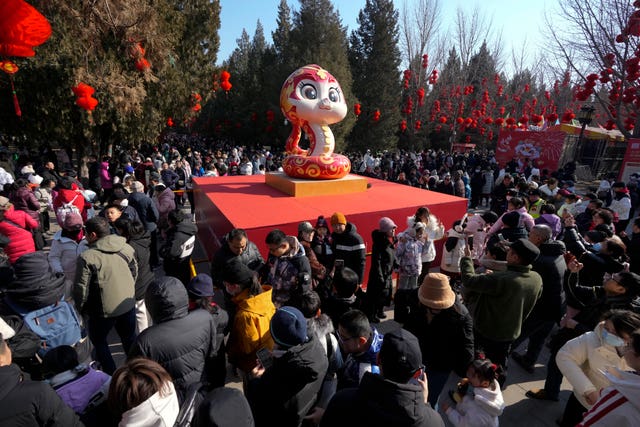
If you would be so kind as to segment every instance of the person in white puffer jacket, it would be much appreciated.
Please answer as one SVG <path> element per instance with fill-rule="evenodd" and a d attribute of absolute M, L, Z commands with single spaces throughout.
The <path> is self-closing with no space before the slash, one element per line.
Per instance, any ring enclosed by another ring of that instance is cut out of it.
<path fill-rule="evenodd" d="M 612 310 L 604 314 L 603 319 L 594 329 L 568 342 L 561 348 L 556 357 L 556 362 L 560 370 L 573 387 L 573 393 L 567 402 L 560 426 L 574 426 L 582 420 L 582 415 L 596 403 L 600 396 L 600 391 L 611 385 L 610 380 L 605 376 L 604 371 L 611 367 L 625 370 L 629 369 L 619 350 L 624 348 L 629 340 L 632 333 L 640 327 L 640 316 L 630 311 L 624 310 Z"/>
<path fill-rule="evenodd" d="M 408 229 L 413 228 L 416 222 L 420 222 L 425 225 L 422 236 L 423 248 L 421 254 L 421 258 L 422 266 L 420 275 L 417 282 L 419 287 L 425 276 L 429 273 L 429 269 L 436 256 L 436 251 L 434 242 L 444 237 L 444 226 L 430 211 L 426 205 L 417 209 L 416 213 L 412 216 L 408 217 L 407 221 Z"/>
<path fill-rule="evenodd" d="M 624 360 L 634 371 L 625 371 L 615 368 L 609 368 L 603 375 L 611 382 L 611 386 L 603 390 L 598 401 L 584 416 L 582 421 L 576 427 L 588 427 L 592 426 L 607 427 L 630 427 L 636 424 L 640 417 L 640 328 L 631 334 L 630 341 L 624 353 Z"/>

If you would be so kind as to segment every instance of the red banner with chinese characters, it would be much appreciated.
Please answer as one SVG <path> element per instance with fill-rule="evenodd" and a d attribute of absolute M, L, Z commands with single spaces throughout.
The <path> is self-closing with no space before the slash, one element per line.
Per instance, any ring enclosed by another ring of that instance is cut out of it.
<path fill-rule="evenodd" d="M 499 135 L 495 156 L 497 161 L 502 168 L 510 161 L 514 158 L 518 163 L 520 171 L 526 166 L 527 162 L 541 169 L 547 169 L 551 171 L 557 170 L 559 161 L 562 154 L 565 137 L 565 133 L 557 131 L 536 132 L 524 131 L 501 131 Z"/>
<path fill-rule="evenodd" d="M 629 182 L 629 176 L 634 173 L 640 174 L 640 139 L 636 138 L 630 138 L 627 143 L 627 147 L 618 179 L 625 182 Z"/>

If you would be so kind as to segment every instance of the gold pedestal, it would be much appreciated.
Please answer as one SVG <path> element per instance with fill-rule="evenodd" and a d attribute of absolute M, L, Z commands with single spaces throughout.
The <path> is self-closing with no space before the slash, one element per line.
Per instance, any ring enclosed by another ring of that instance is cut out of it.
<path fill-rule="evenodd" d="M 282 192 L 295 197 L 302 197 L 345 194 L 366 192 L 368 183 L 367 179 L 357 175 L 350 174 L 343 178 L 335 180 L 308 180 L 289 177 L 284 172 L 274 172 L 265 174 L 265 183 L 270 186 Z"/>

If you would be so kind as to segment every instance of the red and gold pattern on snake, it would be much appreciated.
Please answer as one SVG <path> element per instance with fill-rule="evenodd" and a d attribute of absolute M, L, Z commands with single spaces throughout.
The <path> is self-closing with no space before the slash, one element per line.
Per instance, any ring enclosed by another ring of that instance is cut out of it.
<path fill-rule="evenodd" d="M 347 157 L 334 153 L 335 140 L 329 125 L 340 122 L 347 114 L 347 106 L 339 83 L 328 71 L 317 65 L 311 64 L 302 67 L 293 72 L 286 80 L 281 90 L 280 103 L 283 114 L 292 123 L 292 130 L 287 140 L 285 148 L 287 155 L 283 162 L 284 172 L 291 177 L 311 179 L 340 179 L 350 172 L 350 162 Z M 302 149 L 299 144 L 303 130 L 309 139 L 309 150 Z"/>

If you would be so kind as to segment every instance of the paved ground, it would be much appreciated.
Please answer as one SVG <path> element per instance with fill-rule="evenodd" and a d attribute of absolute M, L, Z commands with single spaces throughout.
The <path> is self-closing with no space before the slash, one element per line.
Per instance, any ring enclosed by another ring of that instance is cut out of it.
<path fill-rule="evenodd" d="M 571 389 L 570 384 L 565 380 L 562 385 L 562 389 L 559 402 L 539 401 L 529 399 L 525 396 L 526 390 L 543 387 L 546 374 L 546 367 L 539 363 L 533 374 L 529 374 L 511 360 L 509 367 L 509 373 L 505 389 L 503 393 L 506 405 L 506 409 L 500 419 L 500 425 L 507 427 L 511 426 L 516 427 L 523 426 L 530 427 L 555 426 L 555 420 L 561 416 Z M 113 330 L 110 339 L 112 353 L 119 367 L 124 362 L 125 356 L 117 336 Z M 389 308 L 386 311 L 388 318 L 376 326 L 380 332 L 385 333 L 401 326 L 393 320 L 393 310 Z M 227 378 L 227 386 L 242 390 L 242 384 L 240 378 L 229 368 Z M 206 255 L 199 246 L 193 254 L 194 260 L 206 260 Z M 458 379 L 453 373 L 444 390 L 454 389 Z M 198 272 L 209 272 L 209 264 L 203 261 L 196 264 Z M 540 362 L 545 363 L 550 353 L 545 349 L 541 355 Z M 154 271 L 158 277 L 164 275 L 161 268 Z M 52 230 L 57 231 L 58 227 L 54 220 L 52 224 Z M 46 236 L 49 244 L 52 236 Z"/>

